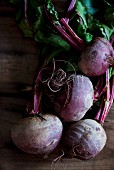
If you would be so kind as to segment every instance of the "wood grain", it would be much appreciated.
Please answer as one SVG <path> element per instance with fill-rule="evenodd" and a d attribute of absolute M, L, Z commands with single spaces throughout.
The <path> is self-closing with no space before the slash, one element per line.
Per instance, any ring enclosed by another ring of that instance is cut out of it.
<path fill-rule="evenodd" d="M 36 44 L 32 39 L 24 38 L 21 32 L 17 26 L 15 19 L 15 8 L 10 5 L 7 1 L 0 1 L 0 91 L 12 91 L 14 88 L 15 92 L 18 88 L 18 84 L 28 85 L 32 84 L 36 69 L 37 69 L 38 65 L 38 49 Z"/>
<path fill-rule="evenodd" d="M 38 50 L 39 50 L 34 41 L 23 37 L 15 22 L 15 9 L 6 1 L 1 0 L 0 3 L 0 170 L 50 170 L 52 161 L 59 155 L 61 154 L 56 151 L 50 155 L 47 159 L 40 158 L 36 155 L 31 155 L 24 153 L 15 147 L 11 139 L 10 134 L 11 129 L 18 120 L 22 119 L 26 111 L 26 105 L 29 98 L 29 92 L 31 89 L 35 72 L 38 66 Z M 63 159 L 57 164 L 53 164 L 56 165 L 56 170 L 114 170 L 114 109 L 114 105 L 113 105 L 107 118 L 104 125 L 104 129 L 106 130 L 107 136 L 107 141 L 106 145 L 99 155 L 92 159 L 88 161 L 83 161 L 76 159 Z"/>

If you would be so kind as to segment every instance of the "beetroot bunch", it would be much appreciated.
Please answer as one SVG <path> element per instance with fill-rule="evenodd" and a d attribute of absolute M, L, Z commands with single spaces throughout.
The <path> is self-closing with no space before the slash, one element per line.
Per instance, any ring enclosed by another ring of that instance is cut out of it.
<path fill-rule="evenodd" d="M 74 7 L 76 1 L 72 0 L 65 17 L 60 19 L 56 23 L 53 19 L 53 9 L 51 14 L 46 5 L 42 5 L 42 9 L 45 17 L 46 17 L 54 31 L 60 35 L 71 47 L 75 53 L 79 55 L 77 67 L 78 67 L 78 71 L 75 70 L 74 66 L 66 60 L 53 60 L 53 62 L 49 63 L 38 72 L 38 75 L 34 83 L 33 96 L 33 108 L 29 109 L 29 117 L 23 120 L 15 125 L 11 132 L 12 139 L 16 146 L 25 152 L 34 154 L 43 155 L 48 154 L 55 150 L 61 141 L 63 149 L 67 156 L 74 157 L 85 160 L 95 157 L 103 148 L 105 146 L 107 138 L 103 125 L 113 103 L 114 97 L 114 77 L 112 73 L 114 64 L 114 51 L 112 45 L 109 41 L 102 37 L 95 37 L 88 43 L 86 42 L 78 36 L 76 34 L 70 26 L 69 23 L 69 16 Z M 66 63 L 72 67 L 74 71 L 67 71 L 66 67 Z M 92 113 L 95 105 L 97 105 L 97 110 L 95 114 Z"/>

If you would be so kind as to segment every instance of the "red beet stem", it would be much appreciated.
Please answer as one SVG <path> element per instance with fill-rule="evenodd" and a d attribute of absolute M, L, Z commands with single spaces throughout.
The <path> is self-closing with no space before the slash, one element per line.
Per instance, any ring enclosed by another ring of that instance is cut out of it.
<path fill-rule="evenodd" d="M 99 97 L 103 94 L 105 93 L 107 88 L 106 86 L 106 84 L 100 92 Z"/>
<path fill-rule="evenodd" d="M 108 109 L 108 111 L 107 111 L 108 113 L 113 103 L 114 97 L 114 76 L 112 76 L 111 83 L 111 90 L 110 101 Z"/>
<path fill-rule="evenodd" d="M 113 87 L 113 92 L 111 96 L 110 103 L 108 110 L 108 113 L 113 103 L 114 97 L 114 84 Z M 113 84 L 114 82 L 114 77 L 113 79 Z"/>
<path fill-rule="evenodd" d="M 102 111 L 104 104 L 104 97 L 101 102 L 100 107 L 94 119 L 98 121 L 98 123 L 102 112 Z"/>
<path fill-rule="evenodd" d="M 106 97 L 104 105 L 104 107 L 100 120 L 99 120 L 101 124 L 103 124 L 105 120 L 107 115 L 108 115 L 110 102 L 110 98 L 111 96 L 110 91 L 110 87 L 109 74 L 109 68 L 106 72 L 106 89 L 107 87 L 106 92 Z"/>
<path fill-rule="evenodd" d="M 111 43 L 113 47 L 114 43 L 114 34 L 111 38 L 110 44 Z"/>
<path fill-rule="evenodd" d="M 64 27 L 66 30 L 67 32 L 68 30 L 68 32 L 78 45 L 80 49 L 83 49 L 83 47 L 85 44 L 83 40 L 79 37 L 77 35 L 67 23 L 63 17 L 60 21 L 60 22 Z"/>
<path fill-rule="evenodd" d="M 24 16 L 27 20 L 27 2 L 28 1 L 24 0 Z"/>
<path fill-rule="evenodd" d="M 27 0 L 24 0 L 24 12 L 23 10 L 24 16 L 24 20 L 28 26 L 32 29 L 32 27 L 27 15 Z"/>
<path fill-rule="evenodd" d="M 66 32 L 66 30 L 63 28 L 66 26 L 62 27 L 62 25 L 60 23 L 56 22 L 53 21 L 53 19 L 49 14 L 45 6 L 46 5 L 43 5 L 43 9 L 48 19 L 55 29 L 63 38 L 65 40 L 73 47 L 79 51 L 82 50 L 82 45 L 81 40 L 75 33 L 74 35 L 72 28 L 71 30 L 70 26 L 67 25 L 67 31 L 70 32 L 70 34 Z M 75 37 L 77 36 L 77 39 L 75 38 L 77 40 L 75 42 L 72 37 L 70 36 L 73 35 L 74 36 L 75 34 Z"/>
<path fill-rule="evenodd" d="M 31 114 L 35 114 L 33 115 L 40 113 L 41 111 L 41 98 L 42 94 L 39 87 L 40 79 L 40 72 L 39 72 L 34 83 L 34 90 L 33 88 L 34 92 L 34 96 L 32 97 L 34 97 L 33 102 L 33 106 L 34 104 L 33 109 L 33 111 L 32 109 Z"/>
<path fill-rule="evenodd" d="M 101 96 L 101 92 L 103 88 L 104 90 L 103 85 L 103 76 L 99 76 L 101 77 L 98 77 L 98 81 L 96 87 L 95 85 L 94 96 L 94 101 L 99 100 L 97 99 Z"/>
<path fill-rule="evenodd" d="M 63 29 L 63 28 L 54 24 L 55 29 L 57 30 L 64 39 L 65 40 L 73 47 L 76 49 L 80 50 L 80 48 L 75 42 Z"/>
<path fill-rule="evenodd" d="M 104 119 L 105 120 L 109 110 L 110 100 L 111 95 L 110 92 L 110 88 L 109 73 L 109 68 L 106 72 L 106 91 L 102 99 L 100 107 L 96 115 L 95 120 L 97 120 L 101 123 L 99 124 L 103 124 L 104 123 Z"/>
<path fill-rule="evenodd" d="M 74 7 L 76 2 L 76 0 L 71 0 L 71 2 L 68 8 L 65 18 L 66 23 L 70 22 L 69 21 L 69 18 L 70 14 Z"/>
<path fill-rule="evenodd" d="M 39 102 L 38 95 L 39 97 L 38 93 L 37 89 L 38 91 L 38 87 L 35 83 L 34 92 L 34 112 L 32 113 L 37 114 L 38 112 L 38 108 Z"/>

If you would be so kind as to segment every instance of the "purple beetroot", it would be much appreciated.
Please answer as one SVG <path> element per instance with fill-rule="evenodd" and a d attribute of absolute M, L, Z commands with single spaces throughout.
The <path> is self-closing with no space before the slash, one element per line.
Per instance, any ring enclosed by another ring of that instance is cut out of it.
<path fill-rule="evenodd" d="M 35 116 L 26 118 L 17 123 L 12 129 L 11 132 L 11 136 L 14 143 L 19 149 L 27 153 L 33 154 L 44 155 L 51 153 L 57 146 L 60 140 L 62 135 L 62 131 L 63 127 L 61 122 L 59 118 L 57 116 L 49 114 L 45 114 L 44 113 L 43 118 Z"/>
<path fill-rule="evenodd" d="M 78 64 L 80 69 L 85 75 L 90 76 L 98 76 L 104 74 L 110 66 L 114 65 L 114 54 L 112 45 L 110 44 L 108 40 L 105 39 L 100 37 L 96 37 L 93 41 L 91 41 L 88 45 L 83 51 L 80 56 L 80 59 Z"/>
<path fill-rule="evenodd" d="M 67 152 L 69 152 L 68 155 L 69 153 L 71 157 L 76 157 L 80 159 L 87 160 L 94 157 L 102 150 L 106 143 L 107 138 L 106 135 L 106 134 L 102 126 L 94 120 L 90 119 L 86 119 L 84 120 L 80 120 L 79 122 L 75 122 L 75 123 L 71 125 L 66 133 L 65 141 Z"/>
<path fill-rule="evenodd" d="M 53 102 L 54 108 L 56 111 L 60 116 L 63 120 L 68 121 L 77 121 L 84 117 L 84 116 L 89 109 L 90 109 L 93 104 L 94 91 L 92 83 L 89 78 L 83 75 L 75 75 L 75 73 L 72 77 L 72 80 L 69 82 L 68 87 L 67 95 L 65 97 L 65 91 L 62 91 L 62 93 L 58 94 L 54 101 Z M 63 102 L 64 100 L 64 104 Z"/>

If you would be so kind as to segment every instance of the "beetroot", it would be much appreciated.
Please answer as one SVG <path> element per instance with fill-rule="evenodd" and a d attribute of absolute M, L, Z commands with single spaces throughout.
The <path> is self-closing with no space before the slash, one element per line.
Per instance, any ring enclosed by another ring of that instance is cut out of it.
<path fill-rule="evenodd" d="M 80 59 L 79 64 L 78 64 L 81 71 L 88 76 L 98 76 L 104 74 L 109 67 L 109 66 L 114 64 L 114 54 L 112 46 L 109 42 L 109 41 L 105 39 L 100 37 L 96 37 L 83 51 L 80 57 Z"/>
<path fill-rule="evenodd" d="M 92 83 L 89 78 L 83 75 L 75 75 L 75 73 L 72 77 L 72 80 L 68 83 L 71 83 L 67 86 L 70 86 L 70 90 L 66 93 L 69 93 L 69 97 L 66 97 L 69 99 L 66 99 L 65 103 L 63 107 L 61 107 L 61 103 L 65 100 L 65 92 L 62 92 L 64 93 L 58 95 L 56 99 L 54 101 L 54 107 L 56 111 L 60 116 L 63 120 L 68 121 L 77 121 L 81 119 L 83 117 L 93 104 L 94 91 Z"/>
<path fill-rule="evenodd" d="M 27 153 L 43 155 L 51 153 L 57 146 L 61 138 L 62 134 L 62 128 L 63 130 L 62 124 L 58 117 L 55 116 L 50 114 L 45 114 L 44 116 L 43 114 L 43 119 L 37 116 L 31 117 L 26 118 L 17 123 L 13 128 L 11 132 L 11 136 L 14 143 L 18 148 Z"/>
<path fill-rule="evenodd" d="M 69 11 L 70 13 L 73 8 L 75 3 L 76 2 L 72 0 L 71 3 L 71 8 L 70 6 L 66 17 L 65 18 L 61 18 L 60 21 L 57 22 L 61 24 L 55 24 L 55 23 L 52 16 L 50 14 L 44 5 L 44 11 L 48 19 L 53 26 L 54 29 L 61 35 L 63 39 L 69 43 L 74 49 L 80 53 L 80 59 L 78 64 L 80 69 L 85 75 L 90 76 L 98 76 L 104 74 L 110 66 L 114 66 L 114 54 L 112 45 L 109 41 L 104 38 L 100 37 L 97 37 L 91 41 L 90 41 L 88 45 L 79 37 L 77 35 L 69 25 L 68 23 L 69 21 Z"/>
<path fill-rule="evenodd" d="M 66 134 L 65 140 L 66 146 L 67 151 L 69 151 L 70 156 L 79 158 L 80 159 L 87 160 L 91 158 L 96 156 L 103 148 L 105 146 L 106 140 L 107 139 L 106 134 L 102 126 L 94 120 L 90 119 L 86 119 L 84 120 L 80 120 L 80 121 L 75 123 L 70 126 Z"/>

